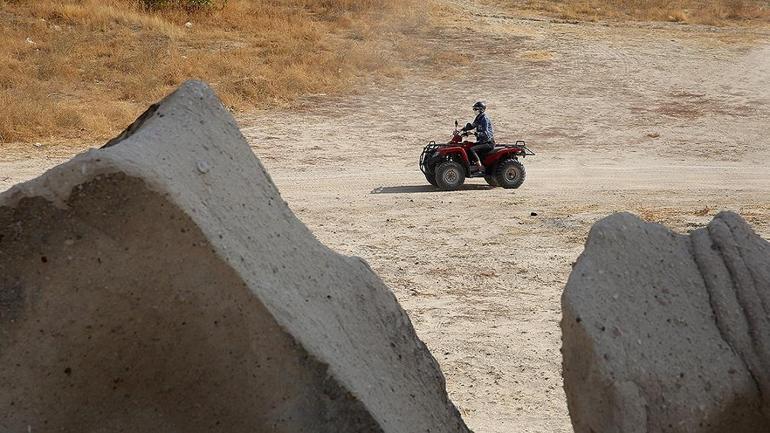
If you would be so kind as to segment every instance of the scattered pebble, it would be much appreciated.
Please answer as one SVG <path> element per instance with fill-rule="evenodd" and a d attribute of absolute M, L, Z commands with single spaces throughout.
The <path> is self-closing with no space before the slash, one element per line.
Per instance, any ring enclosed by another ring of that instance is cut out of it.
<path fill-rule="evenodd" d="M 211 167 L 210 166 L 208 162 L 204 161 L 198 161 L 196 165 L 196 166 L 198 170 L 201 174 L 205 174 L 209 172 Z"/>

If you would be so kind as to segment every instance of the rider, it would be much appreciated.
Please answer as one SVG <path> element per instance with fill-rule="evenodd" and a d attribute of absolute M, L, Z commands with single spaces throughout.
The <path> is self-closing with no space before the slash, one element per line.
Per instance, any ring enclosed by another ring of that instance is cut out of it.
<path fill-rule="evenodd" d="M 472 157 L 476 162 L 476 170 L 484 170 L 481 160 L 477 152 L 487 152 L 493 150 L 495 144 L 493 127 L 490 119 L 485 113 L 486 105 L 483 101 L 478 101 L 472 106 L 476 116 L 473 123 L 469 123 L 460 131 L 467 132 L 475 129 L 477 138 L 476 144 L 470 148 L 470 153 Z M 471 166 L 475 165 L 472 159 L 470 162 Z"/>

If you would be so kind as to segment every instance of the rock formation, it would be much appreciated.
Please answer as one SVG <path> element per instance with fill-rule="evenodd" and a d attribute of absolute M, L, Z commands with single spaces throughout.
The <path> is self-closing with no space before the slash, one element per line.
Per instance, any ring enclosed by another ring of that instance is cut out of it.
<path fill-rule="evenodd" d="M 324 247 L 290 211 L 260 163 L 252 153 L 231 116 L 205 83 L 189 82 L 149 110 L 117 138 L 0 195 L 0 432 L 332 432 L 469 432 L 446 393 L 443 375 L 391 292 L 361 259 L 341 256 Z"/>
<path fill-rule="evenodd" d="M 646 223 L 629 214 L 616 214 L 602 220 L 592 228 L 583 254 L 575 265 L 562 298 L 563 366 L 564 384 L 571 418 L 576 433 L 718 432 L 753 433 L 770 431 L 770 244 L 755 234 L 739 216 L 732 213 L 721 213 L 705 228 L 696 230 L 688 236 L 675 234 L 659 224 Z"/>

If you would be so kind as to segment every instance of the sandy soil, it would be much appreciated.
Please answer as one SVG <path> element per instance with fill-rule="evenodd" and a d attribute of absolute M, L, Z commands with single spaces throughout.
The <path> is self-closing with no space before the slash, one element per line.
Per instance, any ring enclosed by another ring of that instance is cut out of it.
<path fill-rule="evenodd" d="M 393 289 L 444 370 L 450 395 L 476 433 L 571 432 L 560 376 L 560 294 L 592 222 L 610 213 L 626 209 L 684 232 L 705 224 L 720 209 L 738 210 L 764 238 L 770 238 L 770 34 L 767 30 L 728 29 L 662 24 L 615 25 L 562 23 L 549 20 L 512 18 L 499 11 L 462 0 L 444 0 L 462 20 L 421 38 L 413 67 L 405 79 L 394 86 L 368 86 L 352 97 L 308 96 L 298 109 L 242 117 L 243 131 L 291 207 L 325 244 L 343 253 L 364 257 Z M 447 140 L 455 120 L 469 121 L 474 100 L 487 99 L 499 142 L 525 139 L 538 156 L 526 158 L 527 180 L 519 190 L 488 189 L 483 180 L 473 179 L 460 192 L 438 192 L 428 186 L 417 166 L 417 157 L 427 140 Z M 68 151 L 29 146 L 28 150 L 4 152 L 0 166 L 0 190 L 30 178 L 70 156 Z M 456 51 L 471 61 L 442 71 L 422 67 L 433 52 Z"/>

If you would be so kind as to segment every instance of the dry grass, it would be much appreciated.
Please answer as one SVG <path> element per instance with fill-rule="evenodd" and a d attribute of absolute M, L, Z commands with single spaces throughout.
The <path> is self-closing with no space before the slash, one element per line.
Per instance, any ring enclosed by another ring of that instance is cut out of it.
<path fill-rule="evenodd" d="M 766 0 L 676 0 L 672 1 L 658 0 L 496 0 L 486 0 L 494 4 L 520 10 L 532 10 L 566 19 L 583 20 L 615 19 L 620 20 L 657 21 L 667 21 L 719 25 L 741 22 L 746 23 L 770 23 L 770 3 Z"/>
<path fill-rule="evenodd" d="M 0 143 L 51 139 L 84 139 L 103 140 L 123 128 L 150 102 L 158 99 L 186 79 L 197 78 L 211 83 L 226 104 L 236 110 L 251 110 L 286 104 L 301 94 L 343 91 L 365 76 L 398 76 L 398 48 L 404 46 L 402 33 L 418 27 L 422 18 L 416 0 L 230 0 L 224 5 L 201 13 L 175 9 L 151 12 L 144 9 L 138 0 L 0 0 L 0 96 Z"/>

